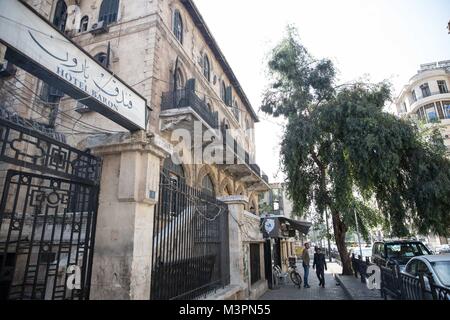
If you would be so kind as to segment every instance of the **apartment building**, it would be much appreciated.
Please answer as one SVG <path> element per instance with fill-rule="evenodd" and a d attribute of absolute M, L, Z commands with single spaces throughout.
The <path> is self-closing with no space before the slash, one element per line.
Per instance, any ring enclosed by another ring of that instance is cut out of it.
<path fill-rule="evenodd" d="M 395 112 L 401 117 L 407 117 L 421 122 L 428 126 L 439 126 L 441 130 L 446 145 L 450 148 L 450 95 L 449 91 L 450 79 L 450 61 L 443 61 L 425 64 L 421 65 L 416 75 L 411 78 L 408 84 L 404 86 L 395 101 Z"/>

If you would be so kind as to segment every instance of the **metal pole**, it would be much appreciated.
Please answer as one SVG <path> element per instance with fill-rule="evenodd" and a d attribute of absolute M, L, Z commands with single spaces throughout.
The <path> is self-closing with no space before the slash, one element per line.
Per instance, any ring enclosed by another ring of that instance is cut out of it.
<path fill-rule="evenodd" d="M 329 228 L 328 214 L 328 210 L 329 209 L 325 208 L 325 212 L 326 226 L 327 235 L 328 245 L 328 251 L 329 261 L 332 262 L 331 251 L 330 235 Z"/>
<path fill-rule="evenodd" d="M 356 211 L 355 212 L 355 218 L 357 234 L 359 246 L 361 259 L 363 258 L 362 251 L 361 242 L 360 238 L 359 227 Z"/>

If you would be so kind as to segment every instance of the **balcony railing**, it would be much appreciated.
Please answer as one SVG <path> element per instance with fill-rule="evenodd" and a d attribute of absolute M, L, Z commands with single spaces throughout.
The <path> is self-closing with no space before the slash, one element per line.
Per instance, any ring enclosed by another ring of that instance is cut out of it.
<path fill-rule="evenodd" d="M 221 128 L 221 132 L 224 140 L 224 150 L 226 153 L 226 148 L 233 150 L 234 156 L 234 163 L 242 162 L 248 165 L 251 169 L 257 176 L 262 178 L 260 168 L 250 156 L 250 154 L 234 139 L 230 136 L 227 136 L 224 128 Z M 241 158 L 243 155 L 244 159 Z"/>
<path fill-rule="evenodd" d="M 425 95 L 417 96 L 416 99 L 412 98 L 412 102 L 414 103 L 427 98 L 433 96 L 438 95 L 442 95 L 450 93 L 448 91 L 446 92 L 430 92 L 430 94 L 429 95 Z"/>
<path fill-rule="evenodd" d="M 168 110 L 185 108 L 189 107 L 197 113 L 210 127 L 215 129 L 219 127 L 218 112 L 213 112 L 209 110 L 207 104 L 201 99 L 196 95 L 194 91 L 186 89 L 182 89 L 163 93 L 162 97 L 161 110 Z"/>

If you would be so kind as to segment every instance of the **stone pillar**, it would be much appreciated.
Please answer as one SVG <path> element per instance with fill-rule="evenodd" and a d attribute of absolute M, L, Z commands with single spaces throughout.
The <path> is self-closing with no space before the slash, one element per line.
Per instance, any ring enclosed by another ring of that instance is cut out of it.
<path fill-rule="evenodd" d="M 245 206 L 248 204 L 248 200 L 247 196 L 238 195 L 234 196 L 221 197 L 218 199 L 228 204 L 229 238 L 230 264 L 230 285 L 236 285 L 244 287 L 246 285 L 244 281 L 243 250 L 243 240 L 239 224 L 242 218 Z"/>
<path fill-rule="evenodd" d="M 102 299 L 115 300 L 148 300 L 150 296 L 153 224 L 155 205 L 158 198 L 160 162 L 167 154 L 160 146 L 156 146 L 153 139 L 142 131 L 133 134 L 125 133 L 103 138 L 92 138 L 87 144 L 95 155 L 102 157 L 103 162 L 95 243 L 90 296 L 94 300 Z"/>

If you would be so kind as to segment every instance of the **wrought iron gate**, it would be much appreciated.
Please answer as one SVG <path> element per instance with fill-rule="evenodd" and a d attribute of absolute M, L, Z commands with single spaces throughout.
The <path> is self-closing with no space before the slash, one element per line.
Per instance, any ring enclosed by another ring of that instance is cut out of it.
<path fill-rule="evenodd" d="M 155 214 L 154 227 L 151 299 L 163 300 L 174 299 L 194 299 L 215 289 L 229 284 L 230 279 L 229 270 L 228 223 L 228 212 L 227 205 L 208 194 L 187 185 L 183 179 L 172 179 L 167 172 L 162 172 L 160 179 L 159 203 Z"/>
<path fill-rule="evenodd" d="M 101 163 L 98 158 L 69 146 L 25 125 L 27 121 L 16 116 L 16 120 L 0 118 L 0 158 L 2 169 L 6 170 L 0 207 L 0 299 L 87 299 L 89 295 L 90 278 L 94 241 Z"/>

